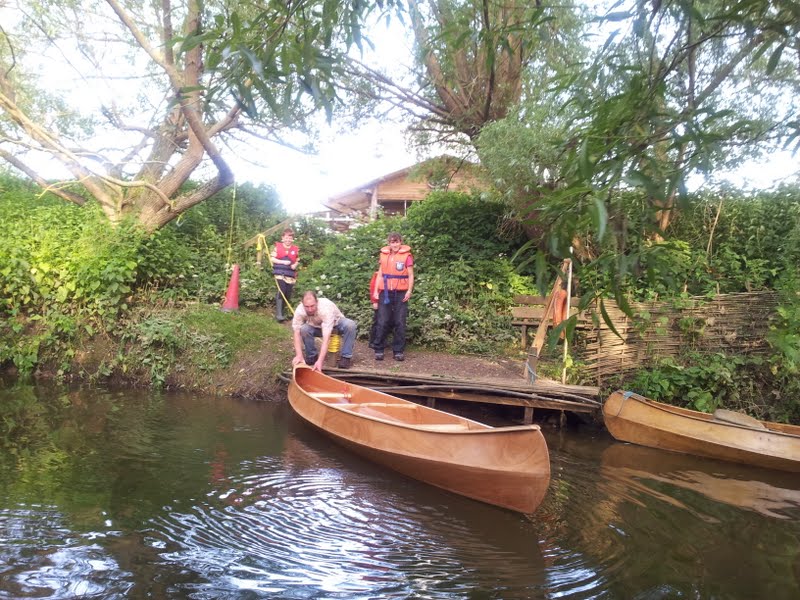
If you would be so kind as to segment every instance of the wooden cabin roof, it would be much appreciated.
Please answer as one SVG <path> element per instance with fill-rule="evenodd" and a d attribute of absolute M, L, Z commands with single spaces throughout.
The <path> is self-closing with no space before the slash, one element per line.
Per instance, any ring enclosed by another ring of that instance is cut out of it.
<path fill-rule="evenodd" d="M 476 172 L 478 165 L 447 156 L 443 156 L 428 160 L 384 175 L 341 193 L 329 197 L 324 205 L 342 214 L 369 213 L 372 206 L 373 195 L 376 194 L 376 204 L 383 207 L 387 213 L 405 212 L 404 207 L 409 203 L 422 200 L 434 189 L 443 189 L 462 191 L 483 187 Z M 426 176 L 425 166 L 429 166 L 438 173 L 437 178 L 441 179 L 444 173 L 444 185 L 438 187 L 432 176 Z"/>

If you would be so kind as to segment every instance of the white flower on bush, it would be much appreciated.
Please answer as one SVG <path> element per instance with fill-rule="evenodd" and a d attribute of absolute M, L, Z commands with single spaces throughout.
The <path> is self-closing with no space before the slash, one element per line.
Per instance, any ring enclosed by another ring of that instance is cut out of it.
<path fill-rule="evenodd" d="M 326 278 L 326 274 L 321 274 L 320 277 L 320 279 L 325 280 Z"/>

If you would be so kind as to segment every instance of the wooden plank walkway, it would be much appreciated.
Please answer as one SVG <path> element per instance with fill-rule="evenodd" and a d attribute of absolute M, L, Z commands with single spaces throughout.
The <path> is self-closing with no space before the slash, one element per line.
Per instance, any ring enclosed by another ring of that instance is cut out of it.
<path fill-rule="evenodd" d="M 599 417 L 601 405 L 598 387 L 592 386 L 564 385 L 557 382 L 539 379 L 531 384 L 521 380 L 492 381 L 456 379 L 424 375 L 402 374 L 386 371 L 365 371 L 326 369 L 326 374 L 332 377 L 409 399 L 424 399 L 429 406 L 434 406 L 437 399 L 452 400 L 494 405 L 518 406 L 524 409 L 523 422 L 531 424 L 535 409 L 588 414 Z"/>

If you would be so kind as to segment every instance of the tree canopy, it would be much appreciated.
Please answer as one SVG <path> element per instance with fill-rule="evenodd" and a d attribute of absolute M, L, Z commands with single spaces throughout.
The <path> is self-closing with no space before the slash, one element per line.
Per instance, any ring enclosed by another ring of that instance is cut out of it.
<path fill-rule="evenodd" d="M 565 257 L 586 225 L 593 222 L 596 238 L 626 230 L 609 219 L 626 219 L 626 206 L 619 202 L 620 192 L 637 189 L 646 192 L 649 210 L 640 224 L 657 240 L 665 233 L 685 197 L 689 182 L 776 148 L 798 149 L 800 111 L 796 100 L 799 81 L 796 63 L 800 42 L 798 35 L 798 5 L 793 2 L 731 2 L 712 0 L 691 2 L 615 2 L 596 19 L 599 44 L 590 56 L 552 78 L 543 98 L 526 97 L 508 117 L 484 129 L 476 144 L 483 163 L 491 170 L 496 187 L 510 199 L 521 216 L 535 223 L 538 232 L 549 232 L 549 252 Z M 598 256 L 589 248 L 583 248 L 586 260 Z M 618 255 L 624 256 L 625 241 L 618 239 Z"/>
<path fill-rule="evenodd" d="M 288 123 L 294 131 L 302 130 L 309 115 L 321 107 L 329 110 L 335 94 L 336 56 L 361 39 L 360 24 L 365 14 L 383 4 L 318 0 L 201 3 L 197 0 L 151 3 L 111 0 L 76 3 L 43 0 L 3 10 L 11 17 L 4 20 L 0 58 L 1 158 L 63 199 L 79 204 L 94 197 L 112 223 L 132 214 L 146 230 L 154 231 L 233 182 L 234 176 L 221 146 L 249 136 L 284 144 Z M 70 175 L 54 185 L 43 175 L 42 158 L 58 161 Z M 50 82 L 63 69 L 74 75 L 73 89 L 61 97 Z M 192 175 L 202 182 L 188 189 L 183 186 Z M 99 82 L 113 92 L 98 99 Z M 67 95 L 89 106 L 68 106 Z M 106 137 L 96 137 L 101 128 Z"/>
<path fill-rule="evenodd" d="M 478 153 L 495 186 L 521 217 L 538 223 L 531 231 L 552 231 L 551 251 L 564 255 L 582 223 L 592 221 L 600 238 L 606 232 L 615 192 L 635 188 L 647 191 L 655 237 L 665 232 L 690 177 L 730 165 L 773 147 L 797 147 L 800 118 L 797 102 L 800 10 L 795 2 L 704 0 L 649 3 L 624 0 L 599 5 L 487 0 L 372 0 L 358 3 L 333 0 L 279 0 L 200 3 L 196 0 L 166 0 L 158 4 L 97 0 L 76 5 L 62 0 L 39 0 L 4 10 L 0 49 L 0 157 L 64 199 L 80 204 L 93 197 L 113 223 L 131 214 L 149 231 L 155 230 L 234 181 L 227 157 L 249 139 L 291 145 L 294 132 L 309 132 L 311 115 L 356 105 L 354 98 L 403 110 L 424 142 L 459 140 Z M 380 42 L 369 42 L 367 27 L 382 16 L 405 26 L 415 42 L 416 62 L 412 77 L 397 79 L 357 58 Z M 70 174 L 55 184 L 40 168 L 42 155 L 59 161 Z M 55 79 L 73 72 L 72 90 L 64 90 Z M 184 186 L 191 176 L 200 185 Z"/>

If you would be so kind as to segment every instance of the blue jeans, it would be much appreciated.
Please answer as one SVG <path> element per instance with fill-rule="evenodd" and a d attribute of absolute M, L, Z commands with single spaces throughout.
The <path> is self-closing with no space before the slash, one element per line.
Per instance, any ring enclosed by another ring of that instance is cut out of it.
<path fill-rule="evenodd" d="M 355 321 L 342 317 L 334 327 L 332 333 L 338 333 L 342 338 L 342 343 L 340 354 L 341 358 L 352 358 L 353 354 L 357 330 L 357 325 Z M 314 364 L 318 356 L 318 352 L 316 347 L 315 338 L 322 338 L 322 332 L 321 328 L 312 326 L 306 323 L 302 325 L 300 332 L 304 350 L 305 359 L 307 364 Z"/>

